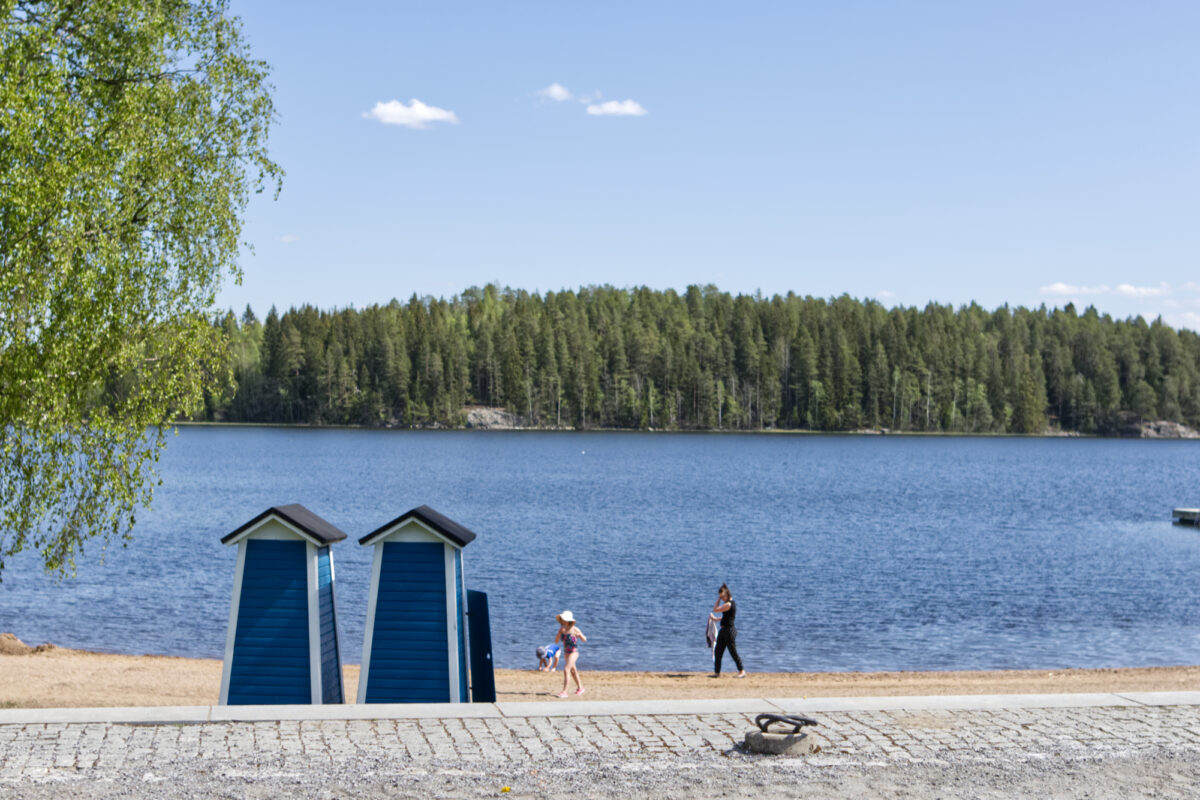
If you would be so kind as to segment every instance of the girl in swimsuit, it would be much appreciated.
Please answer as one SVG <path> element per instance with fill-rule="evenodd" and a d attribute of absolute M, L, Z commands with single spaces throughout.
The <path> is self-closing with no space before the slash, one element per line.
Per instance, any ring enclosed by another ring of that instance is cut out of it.
<path fill-rule="evenodd" d="M 561 698 L 566 698 L 569 679 L 573 675 L 577 688 L 575 694 L 580 695 L 585 691 L 582 685 L 576 665 L 579 656 L 578 647 L 581 642 L 587 642 L 586 637 L 575 624 L 575 619 L 571 611 L 567 610 L 555 617 L 561 626 L 555 638 L 555 644 L 561 643 L 565 660 L 563 689 L 557 696 Z"/>

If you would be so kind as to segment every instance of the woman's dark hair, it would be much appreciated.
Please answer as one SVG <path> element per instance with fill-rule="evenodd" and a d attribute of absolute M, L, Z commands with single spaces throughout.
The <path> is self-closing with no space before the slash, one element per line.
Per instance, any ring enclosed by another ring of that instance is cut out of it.
<path fill-rule="evenodd" d="M 731 593 L 726 584 L 723 583 L 719 589 L 719 595 L 724 596 L 727 598 L 731 598 Z"/>

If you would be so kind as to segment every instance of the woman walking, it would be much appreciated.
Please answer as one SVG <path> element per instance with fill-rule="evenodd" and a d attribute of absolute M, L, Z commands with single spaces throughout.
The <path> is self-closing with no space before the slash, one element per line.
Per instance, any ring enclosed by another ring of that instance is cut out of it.
<path fill-rule="evenodd" d="M 735 626 L 736 610 L 736 604 L 732 599 L 730 591 L 726 585 L 722 584 L 719 590 L 717 600 L 710 615 L 710 619 L 715 620 L 720 619 L 720 629 L 717 636 L 714 658 L 714 672 L 712 677 L 719 677 L 724 653 L 727 648 L 739 671 L 736 677 L 741 678 L 747 677 L 742 662 L 736 648 L 736 630 Z"/>
<path fill-rule="evenodd" d="M 576 625 L 572 611 L 566 610 L 555 617 L 561 626 L 555 638 L 555 644 L 561 643 L 565 660 L 563 689 L 557 696 L 561 698 L 567 698 L 569 678 L 573 676 L 577 688 L 574 694 L 579 695 L 585 692 L 576 666 L 579 654 L 578 649 L 579 643 L 587 641 L 586 637 Z"/>

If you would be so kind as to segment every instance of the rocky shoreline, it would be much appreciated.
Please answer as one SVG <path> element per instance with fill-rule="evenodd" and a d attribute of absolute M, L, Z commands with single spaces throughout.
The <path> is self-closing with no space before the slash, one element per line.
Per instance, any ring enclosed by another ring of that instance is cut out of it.
<path fill-rule="evenodd" d="M 567 426 L 527 425 L 522 417 L 501 407 L 469 406 L 464 409 L 466 418 L 465 428 L 471 430 L 527 431 L 576 430 Z M 1200 439 L 1200 431 L 1178 422 L 1163 420 L 1142 421 L 1132 418 L 1122 421 L 1121 432 L 1112 438 L 1179 439 Z M 987 436 L 996 434 L 968 434 L 948 432 L 901 431 L 884 428 L 865 428 L 843 432 L 852 435 L 930 435 L 953 436 L 970 435 Z M 1086 435 L 1079 432 L 1049 428 L 1041 434 L 1034 435 L 1061 437 L 1081 437 Z M 800 429 L 768 429 L 756 431 L 735 431 L 749 433 L 755 432 L 812 434 L 823 432 Z"/>

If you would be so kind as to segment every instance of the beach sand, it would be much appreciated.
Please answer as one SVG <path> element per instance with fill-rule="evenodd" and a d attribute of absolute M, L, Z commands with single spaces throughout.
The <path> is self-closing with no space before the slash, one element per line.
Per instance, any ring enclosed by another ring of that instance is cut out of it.
<path fill-rule="evenodd" d="M 1200 666 L 1106 669 L 843 673 L 752 673 L 740 680 L 730 671 L 717 680 L 697 672 L 588 671 L 585 664 L 581 672 L 588 700 L 691 699 L 751 697 L 800 697 L 1058 693 L 1138 691 L 1200 691 Z M 103 654 L 44 645 L 32 649 L 8 634 L 0 634 L 0 708 L 186 705 L 212 705 L 218 702 L 222 665 L 220 660 Z M 497 694 L 502 701 L 556 700 L 551 696 L 561 689 L 562 673 L 501 669 L 496 671 Z M 356 697 L 359 667 L 346 666 L 345 685 L 347 698 Z"/>

